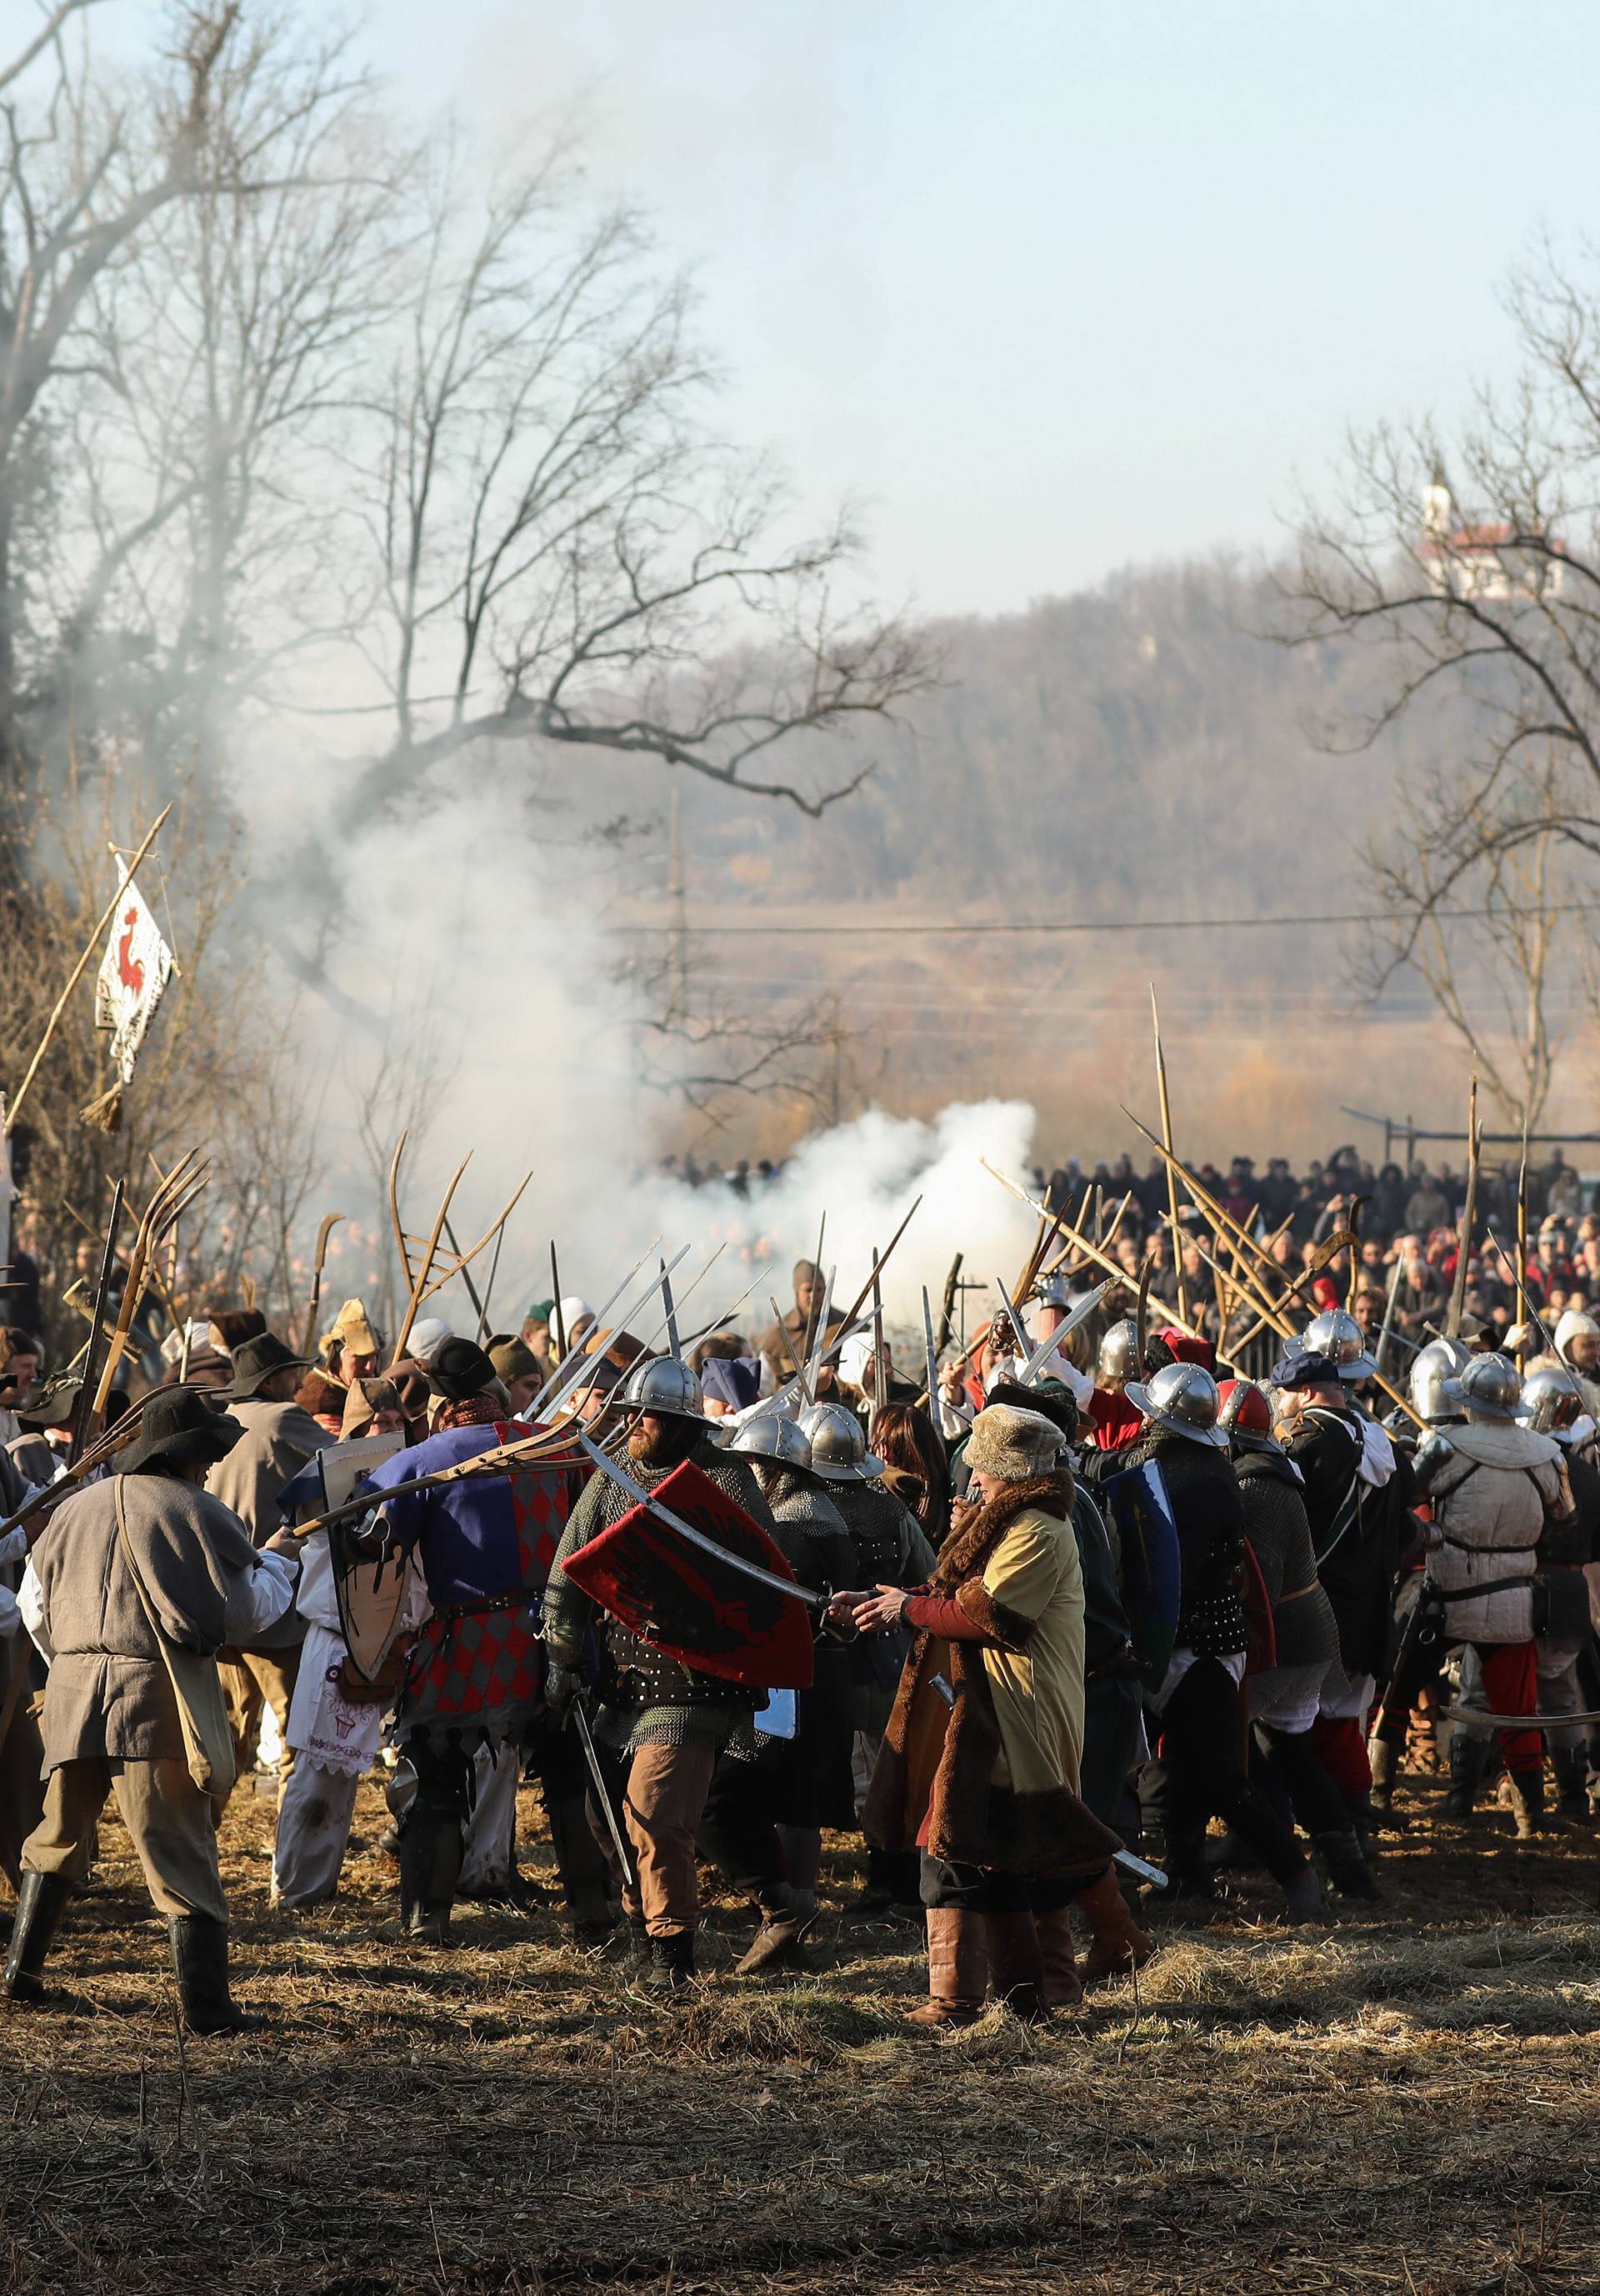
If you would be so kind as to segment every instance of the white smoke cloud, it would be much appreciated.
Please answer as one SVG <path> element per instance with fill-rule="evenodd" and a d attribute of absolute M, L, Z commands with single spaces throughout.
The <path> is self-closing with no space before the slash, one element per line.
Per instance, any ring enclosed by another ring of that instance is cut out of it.
<path fill-rule="evenodd" d="M 684 1329 L 700 1328 L 754 1283 L 737 1321 L 749 1332 L 769 1321 L 768 1294 L 789 1305 L 793 1261 L 813 1256 L 825 1210 L 825 1266 L 838 1267 L 837 1296 L 848 1305 L 916 1196 L 923 1200 L 885 1275 L 885 1315 L 916 1351 L 923 1283 L 938 1306 L 952 1257 L 962 1250 L 967 1281 L 1014 1278 L 1036 1233 L 1027 1212 L 981 1168 L 980 1157 L 1022 1178 L 1027 1171 L 1036 1119 L 1027 1103 L 1003 1099 L 949 1106 L 930 1122 L 875 1109 L 801 1141 L 774 1183 L 754 1182 L 748 1200 L 714 1182 L 695 1189 L 659 1167 L 674 1108 L 636 1077 L 639 1013 L 614 976 L 615 950 L 566 854 L 533 844 L 492 791 L 461 791 L 429 819 L 378 825 L 345 851 L 341 931 L 329 963 L 334 996 L 310 1007 L 308 1064 L 331 1078 L 324 1131 L 336 1200 L 352 1214 L 330 1255 L 328 1295 L 359 1287 L 386 1242 L 387 1218 L 360 1173 L 354 1141 L 358 1095 L 375 1068 L 380 1044 L 349 1013 L 391 1013 L 396 1042 L 407 1044 L 408 1014 L 429 1019 L 439 1063 L 428 1085 L 426 1136 L 408 1156 L 402 1202 L 408 1227 L 427 1231 L 447 1176 L 472 1150 L 452 1221 L 464 1245 L 481 1232 L 526 1170 L 535 1175 L 508 1226 L 490 1321 L 511 1329 L 549 1285 L 548 1240 L 557 1241 L 563 1288 L 600 1305 L 628 1266 L 659 1234 L 666 1251 L 692 1247 L 674 1282 L 681 1294 L 719 1243 L 723 1253 L 684 1310 Z M 473 1328 L 464 1288 L 454 1284 L 432 1304 L 459 1328 Z"/>

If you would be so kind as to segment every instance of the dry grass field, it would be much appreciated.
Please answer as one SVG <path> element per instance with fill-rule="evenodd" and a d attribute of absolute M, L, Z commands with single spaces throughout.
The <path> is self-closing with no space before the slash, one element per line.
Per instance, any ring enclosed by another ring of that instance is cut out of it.
<path fill-rule="evenodd" d="M 353 1858 L 337 1906 L 295 1922 L 267 1907 L 268 1800 L 239 1796 L 224 1830 L 240 1995 L 274 2017 L 269 2033 L 219 2042 L 179 2041 L 163 1944 L 115 1818 L 104 1829 L 100 1885 L 63 1934 L 54 1969 L 74 2005 L 0 2019 L 0 2284 L 7 2292 L 234 2292 L 249 2296 L 494 2296 L 882 2292 L 882 2296 L 1003 2296 L 1040 2289 L 1094 2296 L 1392 2291 L 1411 2296 L 1600 2287 L 1600 1933 L 1595 1836 L 1568 1833 L 1522 1852 L 1493 1814 L 1465 1834 L 1429 1822 L 1436 1784 L 1409 1781 L 1410 1832 L 1383 1857 L 1384 1906 L 1310 1932 L 1276 1928 L 1265 1884 L 1246 1883 L 1208 1925 L 1162 1926 L 1167 1943 L 1139 1980 L 1098 1989 L 1082 2015 L 1033 2031 L 1004 2016 L 942 2040 L 902 2026 L 923 1975 L 912 1934 L 845 1917 L 858 1875 L 844 1847 L 832 1861 L 812 1978 L 772 1988 L 730 1976 L 748 1922 L 718 1900 L 694 2005 L 662 2010 L 630 1993 L 622 1976 L 564 1948 L 552 1915 L 464 1908 L 456 1952 L 438 1956 L 395 1941 L 390 1866 L 371 1845 Z M 522 1831 L 535 1878 L 549 1860 L 530 1796 Z M 372 1846 L 384 1821 L 377 1794 L 364 1787 L 357 1827 Z"/>

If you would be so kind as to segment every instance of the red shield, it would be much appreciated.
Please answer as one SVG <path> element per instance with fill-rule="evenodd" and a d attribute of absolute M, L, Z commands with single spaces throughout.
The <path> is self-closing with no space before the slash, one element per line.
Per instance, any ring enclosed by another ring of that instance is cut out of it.
<path fill-rule="evenodd" d="M 637 1505 L 571 1555 L 564 1566 L 567 1577 L 650 1647 L 701 1672 L 757 1687 L 807 1689 L 813 1681 L 813 1641 L 808 1610 L 800 1601 L 753 1581 L 684 1538 L 644 1505 Z M 657 1486 L 652 1497 L 723 1549 L 792 1584 L 794 1574 L 771 1536 L 697 1468 L 685 1460 Z"/>

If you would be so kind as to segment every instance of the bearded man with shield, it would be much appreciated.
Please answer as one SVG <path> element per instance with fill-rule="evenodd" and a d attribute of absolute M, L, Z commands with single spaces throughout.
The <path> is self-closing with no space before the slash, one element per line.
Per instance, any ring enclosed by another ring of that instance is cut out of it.
<path fill-rule="evenodd" d="M 719 1754 L 736 1726 L 752 1718 L 785 1669 L 768 1646 L 782 1621 L 782 1580 L 793 1575 L 774 1538 L 774 1515 L 749 1463 L 719 1448 L 705 1415 L 700 1379 L 674 1356 L 637 1362 L 615 1400 L 628 1430 L 625 1472 L 592 1450 L 601 1467 L 573 1510 L 548 1578 L 544 1609 L 547 1701 L 559 1714 L 577 1707 L 578 1729 L 587 1730 L 580 1673 L 591 1636 L 599 1643 L 594 1733 L 606 1807 L 595 1812 L 611 1842 L 644 1980 L 661 1995 L 680 1994 L 693 1980 L 699 1912 L 696 1840 Z M 743 1549 L 775 1589 L 768 1615 L 728 1589 L 715 1573 L 715 1552 Z M 652 1546 L 628 1537 L 634 1525 L 648 1535 L 660 1521 L 665 1533 Z M 623 1857 L 618 1808 L 632 1855 Z M 699 1546 L 681 1538 L 685 1518 Z"/>

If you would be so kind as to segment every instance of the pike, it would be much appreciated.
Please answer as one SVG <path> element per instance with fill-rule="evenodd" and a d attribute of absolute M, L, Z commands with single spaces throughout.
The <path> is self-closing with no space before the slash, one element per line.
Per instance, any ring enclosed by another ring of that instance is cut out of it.
<path fill-rule="evenodd" d="M 490 1335 L 488 1311 L 497 1274 L 498 1264 L 504 1242 L 505 1228 L 503 1225 L 496 1239 L 495 1248 L 485 1285 L 482 1303 L 479 1309 L 478 1338 L 480 1344 Z"/>
<path fill-rule="evenodd" d="M 528 1406 L 529 1417 L 536 1416 L 559 1382 L 575 1362 L 581 1358 L 581 1349 L 568 1350 L 559 1351 L 557 1365 L 543 1388 Z M 658 1236 L 646 1246 L 603 1307 L 595 1319 L 595 1329 L 603 1328 L 605 1317 L 635 1278 L 652 1250 L 657 1249 L 661 1240 Z M 650 1291 L 656 1289 L 652 1281 Z"/>
<path fill-rule="evenodd" d="M 470 1303 L 478 1320 L 478 1327 L 480 1333 L 485 1328 L 484 1308 L 471 1275 L 467 1272 L 467 1259 L 462 1255 L 452 1225 L 447 1217 L 443 1226 L 443 1234 L 449 1249 L 456 1257 L 456 1269 L 452 1273 L 460 1273 L 468 1293 Z"/>
<path fill-rule="evenodd" d="M 802 1389 L 808 1406 L 816 1402 L 817 1382 L 822 1368 L 821 1354 L 826 1337 L 835 1271 L 829 1271 L 823 1283 L 821 1309 L 814 1343 L 802 1375 Z"/>
<path fill-rule="evenodd" d="M 1096 1265 L 1117 1283 L 1127 1283 L 1128 1273 L 1063 1219 L 1061 1229 L 1081 1251 L 1086 1260 Z M 983 1168 L 1013 1195 L 1036 1211 L 1039 1209 L 1019 1185 L 983 1158 L 979 1158 Z M 1193 1338 L 1200 1336 L 1185 1319 L 1172 1312 L 1169 1321 L 1186 1336 Z"/>
<path fill-rule="evenodd" d="M 1347 1289 L 1347 1309 L 1354 1315 L 1359 1287 L 1359 1223 L 1362 1211 L 1372 1200 L 1371 1196 L 1358 1196 L 1352 1199 L 1347 1223 L 1350 1239 L 1350 1260 Z"/>
<path fill-rule="evenodd" d="M 92 1409 L 96 1415 L 103 1411 L 135 1316 L 147 1285 L 154 1253 L 180 1216 L 193 1204 L 208 1182 L 210 1163 L 200 1163 L 197 1151 L 190 1151 L 161 1182 L 148 1201 L 130 1252 L 122 1300 Z"/>
<path fill-rule="evenodd" d="M 569 1710 L 575 1722 L 595 1792 L 617 1855 L 626 1886 L 631 1890 L 636 1887 L 632 1861 L 619 1825 L 607 1783 L 603 1775 L 581 1698 L 574 1698 Z"/>
<path fill-rule="evenodd" d="M 747 1426 L 758 1420 L 781 1412 L 803 1384 L 805 1373 L 797 1370 L 771 1395 L 761 1399 L 739 1415 L 739 1424 Z M 857 1320 L 839 1324 L 832 1340 L 828 1341 L 822 1353 L 820 1367 L 825 1367 L 836 1357 L 848 1340 L 857 1335 L 867 1327 Z"/>
<path fill-rule="evenodd" d="M 830 1600 L 734 1554 L 666 1508 L 580 1430 L 577 1439 L 588 1457 L 636 1505 L 641 1505 L 696 1550 L 710 1555 L 751 1582 L 801 1603 L 813 1614 L 826 1613 Z"/>
<path fill-rule="evenodd" d="M 557 1467 L 578 1465 L 578 1455 L 570 1449 L 569 1430 L 543 1428 L 537 1432 L 403 1482 L 360 1493 L 320 1515 L 284 1529 L 283 1535 L 299 1541 L 333 1523 L 380 1510 L 390 1499 L 455 1481 L 502 1475 L 517 1464 L 527 1462 Z M 152 1392 L 172 1393 L 171 1389 Z"/>
<path fill-rule="evenodd" d="M 1137 1374 L 1142 1382 L 1146 1376 L 1148 1325 L 1148 1301 L 1153 1270 L 1153 1256 L 1147 1253 L 1141 1267 L 1136 1309 L 1136 1332 L 1135 1348 Z"/>
<path fill-rule="evenodd" d="M 1397 1250 L 1387 1292 L 1384 1317 L 1374 1357 L 1381 1371 L 1384 1366 L 1384 1352 L 1395 1335 L 1393 1330 L 1399 1285 L 1404 1267 L 1404 1254 Z"/>
<path fill-rule="evenodd" d="M 1173 1152 L 1173 1131 L 1167 1075 L 1153 982 L 1150 983 L 1150 990 L 1159 1103 L 1163 1137 L 1168 1158 L 1167 1171 L 1169 1211 L 1174 1239 L 1175 1269 L 1179 1316 L 1186 1321 L 1189 1314 L 1183 1266 L 1176 1161 Z"/>
<path fill-rule="evenodd" d="M 1529 1135 L 1529 1112 L 1525 1103 L 1522 1120 L 1516 1219 L 1516 1283 L 1519 1293 L 1526 1300 L 1525 1282 L 1528 1260 L 1528 1213 L 1527 1169 Z M 1525 1343 L 1519 1354 L 1519 1368 L 1527 1353 Z"/>
<path fill-rule="evenodd" d="M 938 1350 L 936 1346 L 930 1298 L 927 1288 L 924 1284 L 922 1288 L 922 1300 L 924 1337 L 926 1390 L 930 1409 L 938 1394 Z"/>
<path fill-rule="evenodd" d="M 952 1327 L 953 1315 L 964 1253 L 958 1250 L 954 1256 L 947 1278 L 941 1303 L 940 1319 L 936 1345 L 940 1353 L 948 1343 Z"/>
<path fill-rule="evenodd" d="M 111 1280 L 115 1265 L 115 1242 L 122 1214 L 124 1196 L 123 1182 L 119 1179 L 114 1184 L 98 1283 L 92 1312 L 89 1338 L 86 1344 L 67 1462 L 70 1471 L 85 1449 L 94 1413 L 93 1398 L 97 1371 L 97 1352 L 103 1334 Z"/>
<path fill-rule="evenodd" d="M 1482 1144 L 1477 1119 L 1477 1078 L 1474 1071 L 1471 1078 L 1469 1094 L 1466 1191 L 1457 1247 L 1457 1256 L 1445 1336 L 1454 1341 L 1459 1337 L 1475 1212 L 1478 1163 Z"/>
<path fill-rule="evenodd" d="M 873 1283 L 873 1407 L 874 1412 L 887 1401 L 882 1293 L 879 1269 L 879 1255 L 875 1244 L 872 1250 Z"/>
<path fill-rule="evenodd" d="M 1532 1324 L 1541 1335 L 1545 1347 L 1552 1353 L 1555 1352 L 1549 1330 L 1533 1305 L 1523 1281 L 1517 1274 L 1496 1235 L 1489 1230 L 1489 1237 L 1513 1282 L 1520 1299 L 1526 1319 Z"/>
<path fill-rule="evenodd" d="M 592 1369 L 595 1359 L 589 1352 L 587 1333 L 583 1341 L 575 1342 L 546 1388 L 529 1407 L 530 1414 L 541 1408 L 553 1414 Z M 639 1313 L 659 1291 L 660 1277 L 650 1279 L 644 1292 L 627 1308 L 621 1319 L 624 1324 L 634 1315 Z M 669 1274 L 687 1256 L 690 1246 L 683 1246 L 668 1264 Z M 597 1332 L 603 1328 L 601 1317 L 596 1317 L 592 1331 Z"/>
<path fill-rule="evenodd" d="M 652 1353 L 663 1334 L 671 1332 L 671 1352 L 676 1359 L 682 1361 L 682 1346 L 692 1346 L 727 1322 L 754 1287 L 754 1281 L 726 1311 L 701 1330 L 691 1334 L 686 1343 L 679 1340 L 676 1309 L 688 1300 L 726 1249 L 726 1241 L 718 1245 L 675 1304 L 666 1269 L 657 1280 L 657 1288 L 662 1294 L 667 1308 L 665 1318 L 652 1330 L 644 1348 L 646 1355 Z"/>
<path fill-rule="evenodd" d="M 316 1340 L 324 1270 L 328 1242 L 332 1227 L 347 1218 L 345 1215 L 336 1212 L 324 1217 L 319 1226 L 315 1253 L 313 1278 L 301 1354 L 315 1360 Z"/>
<path fill-rule="evenodd" d="M 553 1300 L 552 1310 L 554 1319 L 558 1364 L 567 1357 L 569 1346 L 569 1338 L 565 1327 L 555 1242 L 553 1237 L 550 1245 L 550 1257 L 552 1274 Z"/>

